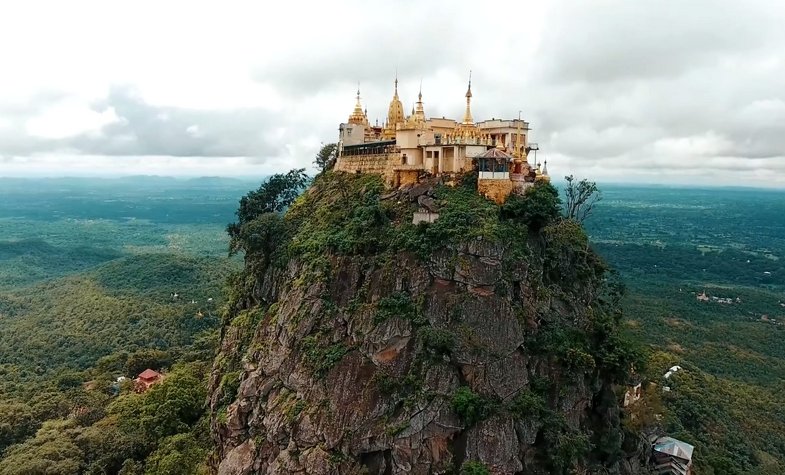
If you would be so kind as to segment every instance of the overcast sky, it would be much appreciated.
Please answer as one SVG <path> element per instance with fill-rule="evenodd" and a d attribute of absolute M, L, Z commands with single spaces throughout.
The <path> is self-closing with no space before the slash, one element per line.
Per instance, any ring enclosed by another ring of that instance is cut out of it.
<path fill-rule="evenodd" d="M 785 2 L 750 0 L 567 0 L 527 2 L 396 1 L 240 2 L 159 1 L 105 2 L 24 0 L 0 5 L 0 176 L 61 175 L 79 176 L 132 174 L 257 176 L 309 165 L 320 144 L 337 140 L 337 127 L 352 111 L 358 81 L 370 119 L 384 120 L 397 68 L 405 110 L 411 110 L 421 80 L 426 115 L 462 118 L 468 70 L 472 70 L 474 120 L 522 115 L 532 124 L 531 140 L 539 143 L 552 175 L 573 174 L 603 182 L 687 183 L 785 187 Z"/>

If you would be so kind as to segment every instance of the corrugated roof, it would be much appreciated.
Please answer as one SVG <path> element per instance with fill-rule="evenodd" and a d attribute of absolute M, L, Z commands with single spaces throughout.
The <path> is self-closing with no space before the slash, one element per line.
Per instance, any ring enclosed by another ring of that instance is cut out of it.
<path fill-rule="evenodd" d="M 492 148 L 487 151 L 475 157 L 476 158 L 490 158 L 499 160 L 504 159 L 510 161 L 514 158 L 509 154 L 497 148 Z"/>
<path fill-rule="evenodd" d="M 695 447 L 682 441 L 669 437 L 660 437 L 655 443 L 653 447 L 655 451 L 681 458 L 687 460 L 691 460 L 694 448 Z"/>

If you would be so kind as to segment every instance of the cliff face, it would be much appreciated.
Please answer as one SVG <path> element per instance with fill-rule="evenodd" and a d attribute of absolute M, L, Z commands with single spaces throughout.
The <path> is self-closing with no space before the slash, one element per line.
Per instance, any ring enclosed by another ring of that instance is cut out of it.
<path fill-rule="evenodd" d="M 607 285 L 604 266 L 587 247 L 585 236 L 576 224 L 559 220 L 539 224 L 500 220 L 498 207 L 468 193 L 471 187 L 453 189 L 434 183 L 387 195 L 368 178 L 340 177 L 327 174 L 289 211 L 274 251 L 247 254 L 246 271 L 237 279 L 210 385 L 213 435 L 217 445 L 215 464 L 219 474 L 282 473 L 486 473 L 569 473 L 574 470 L 638 473 L 635 463 L 625 461 L 617 400 L 611 384 L 622 379 L 629 362 L 628 349 L 619 338 L 612 286 Z M 427 195 L 443 208 L 438 223 L 415 227 L 404 222 L 419 198 Z"/>

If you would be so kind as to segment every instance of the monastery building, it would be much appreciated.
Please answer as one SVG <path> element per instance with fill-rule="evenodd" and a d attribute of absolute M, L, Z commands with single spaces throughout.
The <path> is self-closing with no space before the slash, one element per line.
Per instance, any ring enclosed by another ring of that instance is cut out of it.
<path fill-rule="evenodd" d="M 393 97 L 388 108 L 387 118 L 383 125 L 371 125 L 360 101 L 360 90 L 357 91 L 356 105 L 347 122 L 340 124 L 337 162 L 334 170 L 353 173 L 376 173 L 383 176 L 388 187 L 396 187 L 416 183 L 424 175 L 453 175 L 474 170 L 478 172 L 478 191 L 498 203 L 502 203 L 510 193 L 523 191 L 539 180 L 549 181 L 547 162 L 541 171 L 540 164 L 529 164 L 528 153 L 534 149 L 529 143 L 529 123 L 519 118 L 511 120 L 493 119 L 475 122 L 471 112 L 472 91 L 470 78 L 465 97 L 465 112 L 461 121 L 443 118 L 426 118 L 421 91 L 410 115 L 406 116 L 398 92 L 398 81 L 396 77 Z"/>

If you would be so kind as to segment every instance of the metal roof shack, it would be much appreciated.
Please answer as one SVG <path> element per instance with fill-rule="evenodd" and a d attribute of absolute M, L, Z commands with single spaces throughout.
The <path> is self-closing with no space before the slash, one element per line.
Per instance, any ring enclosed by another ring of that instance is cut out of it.
<path fill-rule="evenodd" d="M 692 458 L 694 446 L 670 437 L 664 436 L 656 439 L 652 446 L 653 450 L 653 460 L 657 474 L 672 475 L 691 475 Z"/>

